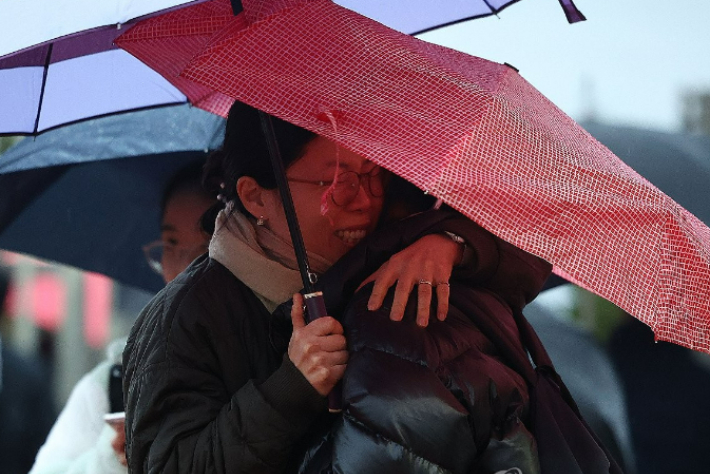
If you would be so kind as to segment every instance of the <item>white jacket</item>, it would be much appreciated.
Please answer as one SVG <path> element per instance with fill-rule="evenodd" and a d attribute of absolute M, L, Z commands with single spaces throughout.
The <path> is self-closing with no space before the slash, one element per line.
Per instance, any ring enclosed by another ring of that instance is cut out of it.
<path fill-rule="evenodd" d="M 110 443 L 116 435 L 114 429 L 104 422 L 103 417 L 109 410 L 108 385 L 109 376 L 112 365 L 120 361 L 121 353 L 125 344 L 125 339 L 111 343 L 108 349 L 109 357 L 80 379 L 73 389 L 67 402 L 52 428 L 44 444 L 39 450 L 30 474 L 127 474 L 127 468 L 120 464 Z"/>

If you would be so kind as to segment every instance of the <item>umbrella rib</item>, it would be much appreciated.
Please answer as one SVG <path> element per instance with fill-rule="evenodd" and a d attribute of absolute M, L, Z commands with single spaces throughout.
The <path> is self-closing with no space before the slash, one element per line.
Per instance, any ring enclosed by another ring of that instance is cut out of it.
<path fill-rule="evenodd" d="M 52 43 L 48 46 L 48 50 L 44 66 L 43 73 L 42 84 L 40 90 L 40 94 L 35 121 L 33 134 L 38 132 L 38 126 L 42 110 L 43 100 L 45 91 L 48 72 L 48 69 L 51 62 L 51 58 L 54 44 Z"/>

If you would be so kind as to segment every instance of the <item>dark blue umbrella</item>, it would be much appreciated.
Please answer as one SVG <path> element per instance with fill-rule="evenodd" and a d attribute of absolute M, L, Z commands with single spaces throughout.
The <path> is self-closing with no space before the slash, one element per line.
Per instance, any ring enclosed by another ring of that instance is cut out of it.
<path fill-rule="evenodd" d="M 160 277 L 152 272 L 144 261 L 141 246 L 159 237 L 160 202 L 163 188 L 175 171 L 192 161 L 205 158 L 210 151 L 220 146 L 224 130 L 224 119 L 186 105 L 182 105 L 128 113 L 92 120 L 57 129 L 35 138 L 26 138 L 0 156 L 0 248 L 24 253 L 106 275 L 123 283 L 155 292 L 163 285 Z"/>

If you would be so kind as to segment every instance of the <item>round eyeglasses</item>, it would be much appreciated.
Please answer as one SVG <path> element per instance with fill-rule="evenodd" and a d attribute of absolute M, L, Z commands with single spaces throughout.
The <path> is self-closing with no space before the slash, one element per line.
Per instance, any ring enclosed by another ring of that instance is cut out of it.
<path fill-rule="evenodd" d="M 162 276 L 164 271 L 163 264 L 164 258 L 168 258 L 172 261 L 182 261 L 188 258 L 192 260 L 208 250 L 208 244 L 199 244 L 187 247 L 178 246 L 165 242 L 161 240 L 157 240 L 142 247 L 147 262 L 150 268 L 156 273 Z"/>
<path fill-rule="evenodd" d="M 287 178 L 288 181 L 298 183 L 311 184 L 319 186 L 333 186 L 333 190 L 331 196 L 332 201 L 339 207 L 345 207 L 354 201 L 359 193 L 361 186 L 370 195 L 374 197 L 382 197 L 384 194 L 384 173 L 381 167 L 377 166 L 367 173 L 358 173 L 354 171 L 344 171 L 336 176 L 334 183 L 324 181 L 306 180 L 291 178 Z"/>

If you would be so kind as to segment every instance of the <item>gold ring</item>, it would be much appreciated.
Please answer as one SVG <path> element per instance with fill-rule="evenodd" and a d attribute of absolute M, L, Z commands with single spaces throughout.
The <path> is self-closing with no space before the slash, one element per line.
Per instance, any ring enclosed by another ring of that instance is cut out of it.
<path fill-rule="evenodd" d="M 432 282 L 422 279 L 419 280 L 419 285 L 425 284 L 426 285 L 433 286 Z"/>
<path fill-rule="evenodd" d="M 444 286 L 448 287 L 450 286 L 449 282 L 441 282 L 436 284 L 437 288 L 439 286 Z"/>

